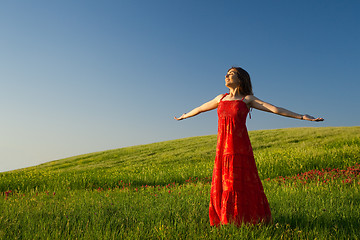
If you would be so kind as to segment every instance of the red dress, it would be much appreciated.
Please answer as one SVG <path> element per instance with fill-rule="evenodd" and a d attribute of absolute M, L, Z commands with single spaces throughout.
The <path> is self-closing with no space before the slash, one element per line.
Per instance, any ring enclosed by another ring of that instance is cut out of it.
<path fill-rule="evenodd" d="M 209 211 L 210 223 L 212 225 L 226 224 L 230 222 L 240 225 L 243 223 L 248 223 L 255 224 L 262 221 L 267 223 L 271 221 L 271 214 L 268 202 L 257 170 L 251 145 L 246 126 L 246 120 L 249 110 L 243 100 L 225 101 L 221 99 L 218 108 L 218 128 L 217 145 L 215 161 L 212 180 Z"/>

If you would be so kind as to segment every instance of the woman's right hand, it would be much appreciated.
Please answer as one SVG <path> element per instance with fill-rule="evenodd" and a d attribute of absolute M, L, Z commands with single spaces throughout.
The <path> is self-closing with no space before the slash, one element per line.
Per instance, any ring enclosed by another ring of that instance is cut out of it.
<path fill-rule="evenodd" d="M 180 118 L 174 117 L 175 120 L 181 120 L 195 116 L 199 114 L 200 113 L 212 110 L 216 108 L 217 108 L 218 104 L 220 100 L 223 96 L 225 94 L 220 94 L 212 100 L 209 101 L 194 109 L 187 113 L 184 113 Z"/>
<path fill-rule="evenodd" d="M 180 120 L 186 119 L 185 118 L 186 113 L 184 113 L 181 117 L 177 118 L 178 117 L 174 117 L 174 119 L 179 121 Z"/>

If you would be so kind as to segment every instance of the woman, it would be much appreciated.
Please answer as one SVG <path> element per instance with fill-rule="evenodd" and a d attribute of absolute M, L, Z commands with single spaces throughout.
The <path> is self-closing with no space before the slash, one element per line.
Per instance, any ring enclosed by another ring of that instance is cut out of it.
<path fill-rule="evenodd" d="M 239 67 L 234 67 L 229 69 L 225 78 L 225 84 L 229 89 L 229 93 L 219 95 L 212 100 L 175 119 L 182 120 L 213 109 L 218 108 L 218 133 L 216 154 L 211 187 L 209 213 L 211 225 L 227 224 L 231 222 L 239 225 L 248 223 L 255 224 L 261 222 L 267 223 L 271 222 L 271 213 L 256 166 L 252 149 L 246 127 L 246 118 L 250 108 L 254 108 L 260 110 L 298 119 L 312 121 L 323 121 L 323 118 L 315 118 L 311 116 L 298 114 L 263 101 L 253 95 L 252 86 L 249 74 L 243 69 Z"/>

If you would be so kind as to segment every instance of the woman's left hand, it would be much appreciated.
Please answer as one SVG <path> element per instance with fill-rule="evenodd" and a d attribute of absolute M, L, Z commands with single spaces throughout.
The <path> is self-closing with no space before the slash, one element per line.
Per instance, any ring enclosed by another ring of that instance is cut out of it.
<path fill-rule="evenodd" d="M 303 115 L 302 119 L 305 120 L 312 121 L 316 121 L 316 122 L 320 121 L 324 121 L 324 119 L 322 118 L 315 118 L 312 116 L 306 114 L 304 115 Z"/>

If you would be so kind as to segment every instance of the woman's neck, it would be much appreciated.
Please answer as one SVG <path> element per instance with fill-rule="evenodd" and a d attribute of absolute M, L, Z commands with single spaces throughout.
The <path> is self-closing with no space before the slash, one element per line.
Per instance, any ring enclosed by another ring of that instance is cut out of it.
<path fill-rule="evenodd" d="M 240 92 L 238 88 L 229 88 L 229 96 L 234 98 L 238 97 L 242 97 L 241 96 Z"/>

